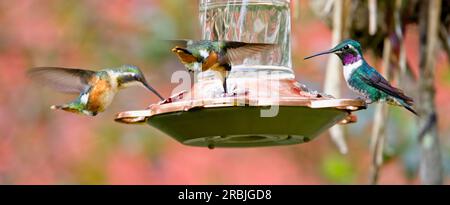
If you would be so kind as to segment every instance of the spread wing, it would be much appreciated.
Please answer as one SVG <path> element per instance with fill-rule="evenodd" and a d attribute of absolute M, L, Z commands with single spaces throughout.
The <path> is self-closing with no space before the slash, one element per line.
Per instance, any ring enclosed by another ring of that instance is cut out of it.
<path fill-rule="evenodd" d="M 250 56 L 263 52 L 274 49 L 276 45 L 277 44 L 257 43 L 250 43 L 231 41 L 225 41 L 225 46 L 227 53 L 227 58 L 232 61 L 240 61 Z"/>
<path fill-rule="evenodd" d="M 47 85 L 52 88 L 62 92 L 71 93 L 79 93 L 85 90 L 86 87 L 89 86 L 88 82 L 95 75 L 95 71 L 88 70 L 67 68 L 55 67 L 37 67 L 29 70 L 27 74 L 34 81 L 41 84 Z"/>
<path fill-rule="evenodd" d="M 367 73 L 367 75 L 362 75 L 362 79 L 368 84 L 371 86 L 376 88 L 384 92 L 389 95 L 402 100 L 409 105 L 413 105 L 413 99 L 405 95 L 402 90 L 401 90 L 390 85 L 390 83 L 380 74 L 374 69 L 374 68 L 370 67 Z"/>

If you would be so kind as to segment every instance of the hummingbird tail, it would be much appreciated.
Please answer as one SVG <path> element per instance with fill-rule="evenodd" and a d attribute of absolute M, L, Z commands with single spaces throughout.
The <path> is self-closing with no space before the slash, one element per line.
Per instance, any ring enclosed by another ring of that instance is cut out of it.
<path fill-rule="evenodd" d="M 73 113 L 80 114 L 80 113 L 86 115 L 92 116 L 96 116 L 98 113 L 99 112 L 94 112 L 87 110 L 85 110 L 73 105 L 74 104 L 69 104 L 67 105 L 52 105 L 50 108 L 50 109 L 55 110 L 62 110 Z"/>
<path fill-rule="evenodd" d="M 408 110 L 417 116 L 418 116 L 418 114 L 412 106 L 412 103 L 409 103 L 399 99 L 397 99 L 397 101 L 400 105 L 401 106 Z"/>
<path fill-rule="evenodd" d="M 404 100 L 399 98 L 393 97 L 392 96 L 387 98 L 387 103 L 392 105 L 399 106 L 403 107 L 411 112 L 417 116 L 419 116 L 418 114 L 413 107 L 413 101 L 408 98 L 408 100 Z"/>
<path fill-rule="evenodd" d="M 407 105 L 402 105 L 402 106 L 417 116 L 419 116 L 417 112 L 411 107 L 413 106 Z"/>

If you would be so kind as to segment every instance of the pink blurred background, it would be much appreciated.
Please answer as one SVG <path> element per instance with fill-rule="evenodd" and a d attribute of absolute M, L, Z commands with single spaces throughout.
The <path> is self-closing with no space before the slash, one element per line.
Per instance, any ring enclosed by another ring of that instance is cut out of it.
<path fill-rule="evenodd" d="M 133 63 L 143 69 L 149 82 L 166 97 L 177 84 L 170 83 L 171 73 L 185 69 L 168 50 L 163 50 L 159 39 L 178 38 L 198 38 L 200 32 L 198 24 L 198 6 L 196 1 L 168 0 L 107 0 L 96 1 L 18 0 L 13 2 L 0 1 L 0 184 L 362 184 L 367 183 L 370 163 L 369 140 L 372 122 L 373 106 L 357 113 L 359 121 L 346 127 L 347 140 L 350 148 L 347 155 L 340 154 L 326 132 L 309 143 L 282 147 L 232 149 L 210 149 L 185 146 L 148 125 L 127 125 L 114 122 L 115 114 L 121 111 L 141 109 L 158 100 L 142 88 L 131 88 L 120 93 L 107 111 L 95 117 L 87 117 L 48 109 L 50 105 L 69 101 L 75 97 L 31 84 L 25 75 L 26 70 L 35 66 L 58 66 L 88 68 L 93 70 Z M 389 135 L 386 150 L 386 162 L 381 171 L 380 184 L 418 184 L 417 170 L 419 155 L 414 134 L 417 130 L 414 117 L 400 108 L 391 108 L 388 129 Z M 327 26 L 311 13 L 307 1 L 300 1 L 300 18 L 292 23 L 293 62 L 297 79 L 312 89 L 322 91 L 326 63 L 325 59 L 306 62 L 302 60 L 304 56 L 330 47 L 331 33 Z M 450 165 L 450 108 L 447 104 L 450 99 L 450 72 L 449 59 L 440 51 L 436 70 L 437 102 L 439 121 L 439 132 L 446 171 L 446 183 L 449 183 Z M 407 59 L 418 74 L 418 32 L 416 26 L 408 26 L 406 36 Z M 381 62 L 367 52 L 368 59 L 374 67 L 381 67 Z M 355 96 L 346 88 L 343 96 L 350 97 Z"/>

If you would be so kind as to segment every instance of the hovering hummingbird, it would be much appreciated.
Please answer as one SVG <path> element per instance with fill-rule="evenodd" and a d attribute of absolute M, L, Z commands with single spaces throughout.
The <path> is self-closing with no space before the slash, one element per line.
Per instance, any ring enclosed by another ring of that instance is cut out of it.
<path fill-rule="evenodd" d="M 267 50 L 273 48 L 274 44 L 258 43 L 249 43 L 233 41 L 221 41 L 199 40 L 198 41 L 192 40 L 171 40 L 176 46 L 171 50 L 177 55 L 180 60 L 190 72 L 212 70 L 218 72 L 221 81 L 223 85 L 224 93 L 227 93 L 227 89 L 226 80 L 232 68 L 232 62 L 239 61 L 256 54 Z"/>
<path fill-rule="evenodd" d="M 69 93 L 78 93 L 79 95 L 77 99 L 67 104 L 61 105 L 55 105 L 51 106 L 51 109 L 59 109 L 75 113 L 79 113 L 87 115 L 94 116 L 103 111 L 110 105 L 115 95 L 120 89 L 132 86 L 140 85 L 145 87 L 154 93 L 162 100 L 164 100 L 162 96 L 147 83 L 143 74 L 138 67 L 130 65 L 124 65 L 120 67 L 112 69 L 105 69 L 98 71 L 79 69 L 56 67 L 38 67 L 30 69 L 28 72 L 29 77 L 36 82 L 45 84 L 59 91 Z"/>
<path fill-rule="evenodd" d="M 390 85 L 390 83 L 379 73 L 364 60 L 360 44 L 354 40 L 349 39 L 340 43 L 332 49 L 309 56 L 304 58 L 305 60 L 320 55 L 334 53 L 342 60 L 344 77 L 349 88 L 361 95 L 364 96 L 367 104 L 380 101 L 385 101 L 393 105 L 402 106 L 416 115 L 418 114 L 413 108 L 413 99 L 405 95 L 403 91 Z"/>

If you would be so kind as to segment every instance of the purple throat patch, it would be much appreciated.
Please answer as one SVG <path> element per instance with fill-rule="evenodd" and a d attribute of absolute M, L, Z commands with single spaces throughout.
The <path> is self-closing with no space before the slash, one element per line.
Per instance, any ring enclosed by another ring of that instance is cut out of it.
<path fill-rule="evenodd" d="M 358 61 L 359 60 L 361 60 L 361 56 L 359 55 L 347 54 L 343 57 L 343 61 L 342 59 L 344 65 L 352 64 Z"/>

